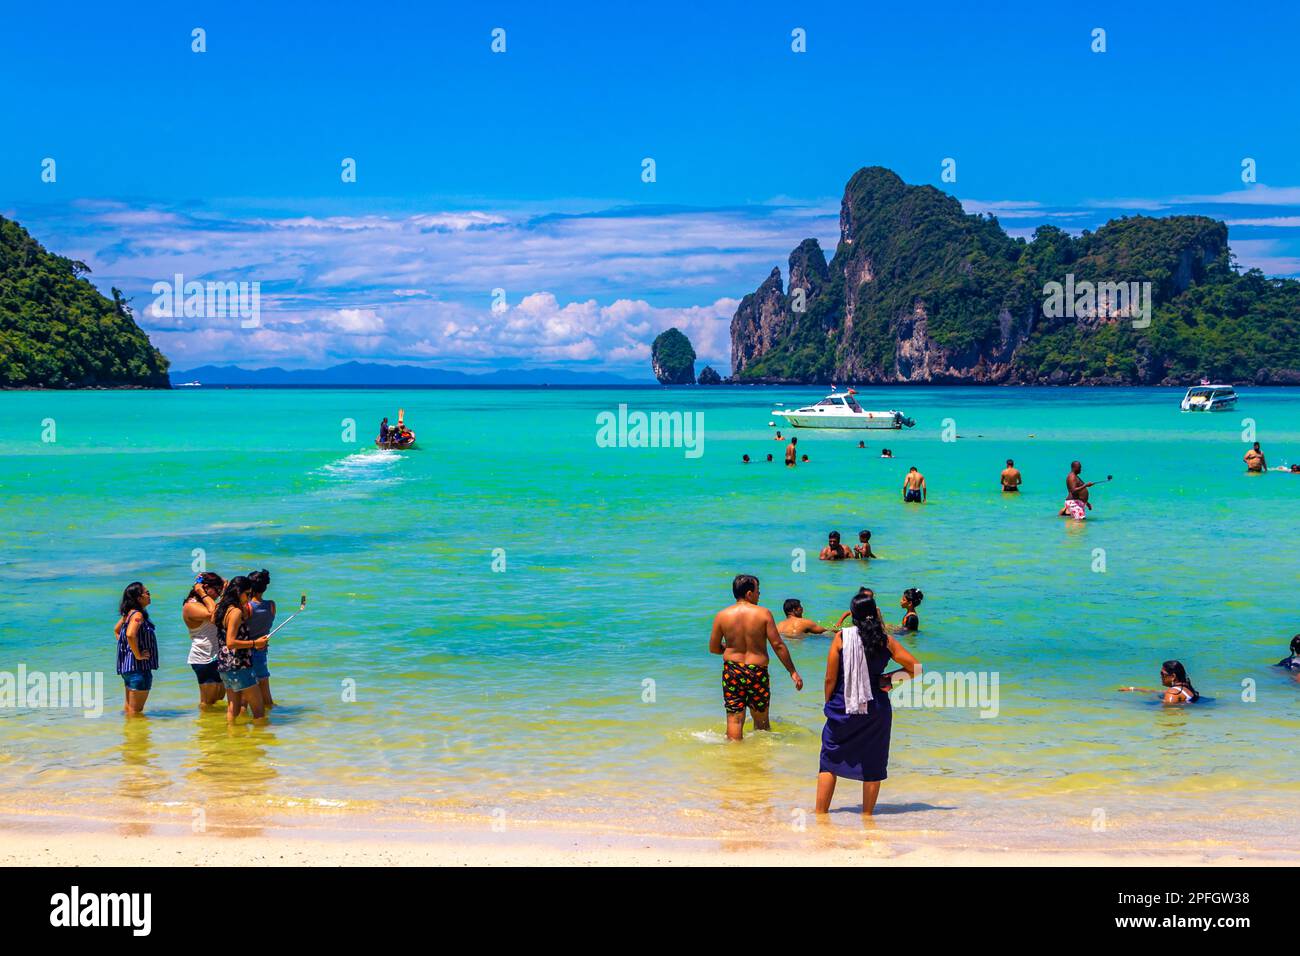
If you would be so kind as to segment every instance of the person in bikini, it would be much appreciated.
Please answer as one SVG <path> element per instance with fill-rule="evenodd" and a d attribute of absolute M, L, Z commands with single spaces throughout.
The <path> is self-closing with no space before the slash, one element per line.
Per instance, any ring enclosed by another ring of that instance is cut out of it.
<path fill-rule="evenodd" d="M 768 644 L 788 671 L 797 691 L 803 689 L 803 682 L 785 645 L 771 613 L 757 604 L 760 593 L 758 578 L 740 573 L 733 581 L 734 604 L 718 612 L 713 621 L 709 643 L 710 653 L 723 655 L 723 698 L 726 715 L 726 734 L 729 740 L 742 740 L 746 709 L 752 715 L 755 730 L 769 730 L 770 689 Z"/>
<path fill-rule="evenodd" d="M 1160 674 L 1163 689 L 1157 690 L 1132 686 L 1118 688 L 1123 692 L 1135 692 L 1156 693 L 1161 695 L 1163 703 L 1169 705 L 1179 705 L 1198 702 L 1201 698 L 1188 677 L 1183 664 L 1175 659 L 1162 663 Z"/>
<path fill-rule="evenodd" d="M 816 622 L 804 617 L 804 610 L 800 600 L 791 597 L 783 603 L 783 610 L 786 616 L 784 620 L 777 625 L 778 632 L 785 638 L 803 637 L 808 634 L 826 634 L 826 628 Z"/>
<path fill-rule="evenodd" d="M 819 560 L 843 560 L 853 557 L 853 552 L 841 543 L 841 534 L 837 531 L 831 531 L 828 536 L 828 544 L 819 554 Z"/>

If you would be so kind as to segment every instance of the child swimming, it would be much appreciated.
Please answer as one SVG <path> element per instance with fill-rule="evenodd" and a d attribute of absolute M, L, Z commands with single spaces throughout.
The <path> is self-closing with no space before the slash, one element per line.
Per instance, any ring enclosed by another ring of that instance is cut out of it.
<path fill-rule="evenodd" d="M 1180 705 L 1200 701 L 1200 696 L 1187 675 L 1183 664 L 1176 660 L 1169 660 L 1162 663 L 1160 674 L 1163 690 L 1157 690 L 1132 686 L 1119 688 L 1123 693 L 1132 691 L 1161 694 L 1163 704 Z"/>
<path fill-rule="evenodd" d="M 860 559 L 868 559 L 878 557 L 872 550 L 870 542 L 871 536 L 871 530 L 863 530 L 859 532 L 859 544 L 853 547 L 853 556 Z"/>
<path fill-rule="evenodd" d="M 924 595 L 920 589 L 914 588 L 909 588 L 904 591 L 900 600 L 900 605 L 905 611 L 901 625 L 895 630 L 903 632 L 916 632 L 919 628 L 919 617 L 915 610 L 923 600 Z"/>

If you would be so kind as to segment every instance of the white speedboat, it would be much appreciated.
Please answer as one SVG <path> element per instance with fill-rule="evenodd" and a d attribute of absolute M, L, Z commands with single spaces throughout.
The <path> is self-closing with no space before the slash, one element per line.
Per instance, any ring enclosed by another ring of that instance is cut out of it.
<path fill-rule="evenodd" d="M 1230 409 L 1235 406 L 1238 397 L 1232 386 L 1202 383 L 1201 385 L 1189 388 L 1180 406 L 1183 411 L 1214 411 Z"/>
<path fill-rule="evenodd" d="M 789 411 L 773 410 L 772 415 L 785 418 L 792 427 L 803 427 L 851 429 L 897 429 L 914 426 L 915 422 L 898 411 L 867 411 L 860 406 L 855 397 L 856 391 L 851 388 L 844 392 L 835 391 L 815 404 Z"/>
<path fill-rule="evenodd" d="M 201 383 L 197 381 L 191 381 L 193 382 L 179 383 L 174 387 L 180 388 L 181 387 L 200 387 Z"/>

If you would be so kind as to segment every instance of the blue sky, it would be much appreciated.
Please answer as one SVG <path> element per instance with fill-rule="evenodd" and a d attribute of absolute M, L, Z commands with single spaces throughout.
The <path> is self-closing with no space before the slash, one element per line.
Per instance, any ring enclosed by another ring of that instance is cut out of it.
<path fill-rule="evenodd" d="M 1238 259 L 1276 275 L 1300 275 L 1300 82 L 1292 62 L 1300 15 L 1292 4 L 1127 3 L 577 4 L 317 4 L 277 9 L 256 3 L 138 4 L 118 9 L 79 3 L 9 6 L 0 40 L 0 212 L 18 218 L 50 249 L 88 261 L 98 284 L 126 289 L 142 324 L 181 369 L 208 361 L 312 366 L 359 358 L 473 369 L 532 363 L 644 373 L 648 340 L 672 323 L 688 331 L 703 359 L 726 366 L 726 324 L 738 301 L 806 235 L 833 249 L 839 192 L 855 168 L 876 163 L 957 194 L 971 211 L 992 211 L 1016 235 L 1049 221 L 1077 231 L 1125 213 L 1199 212 L 1226 219 Z M 250 333 L 220 321 L 160 319 L 147 314 L 151 284 L 173 276 L 261 281 L 264 326 Z M 941 161 L 957 160 L 957 183 L 940 183 Z M 357 182 L 340 182 L 342 158 L 357 160 Z M 1242 184 L 1241 161 L 1255 159 L 1259 183 Z M 191 53 L 192 28 L 206 29 L 207 53 Z M 491 289 L 506 289 L 507 312 L 491 312 Z M 506 29 L 506 53 L 491 53 L 491 30 Z M 41 182 L 43 158 L 56 159 L 57 182 Z M 806 30 L 807 53 L 791 52 L 794 28 Z M 641 182 L 643 158 L 656 160 L 656 182 Z M 1096 27 L 1106 29 L 1106 53 L 1090 51 Z"/>

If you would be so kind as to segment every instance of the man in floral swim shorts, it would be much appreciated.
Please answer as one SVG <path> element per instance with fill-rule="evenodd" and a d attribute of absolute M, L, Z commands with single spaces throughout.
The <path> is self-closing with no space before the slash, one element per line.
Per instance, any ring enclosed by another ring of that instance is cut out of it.
<path fill-rule="evenodd" d="M 728 715 L 737 714 L 742 716 L 747 707 L 751 712 L 766 714 L 769 708 L 771 697 L 769 672 L 767 666 L 723 660 L 723 689 L 724 707 Z"/>
<path fill-rule="evenodd" d="M 771 698 L 767 647 L 768 643 L 789 673 L 797 691 L 804 686 L 770 611 L 758 606 L 759 582 L 754 576 L 741 574 L 733 580 L 734 604 L 718 612 L 713 623 L 710 638 L 710 653 L 723 655 L 723 692 L 728 739 L 742 740 L 746 709 L 752 715 L 755 730 L 770 730 L 768 711 Z"/>
<path fill-rule="evenodd" d="M 1059 515 L 1068 517 L 1075 520 L 1085 520 L 1087 516 L 1085 504 L 1077 499 L 1067 499 L 1064 503 Z"/>

